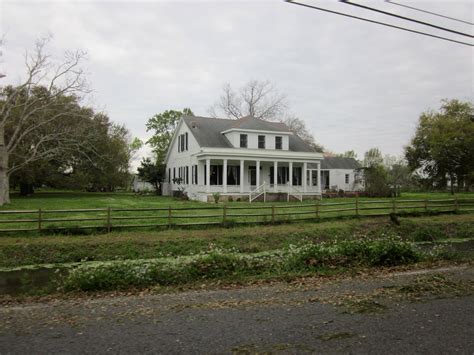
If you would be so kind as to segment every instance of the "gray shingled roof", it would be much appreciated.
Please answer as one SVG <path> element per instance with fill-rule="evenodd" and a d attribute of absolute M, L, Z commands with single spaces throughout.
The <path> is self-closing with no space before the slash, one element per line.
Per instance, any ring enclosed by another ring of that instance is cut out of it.
<path fill-rule="evenodd" d="M 357 169 L 361 167 L 359 163 L 353 158 L 335 157 L 324 157 L 324 158 L 321 163 L 321 169 Z"/>
<path fill-rule="evenodd" d="M 232 145 L 222 132 L 229 129 L 235 128 L 261 130 L 280 132 L 290 132 L 289 128 L 284 124 L 279 122 L 270 122 L 248 117 L 245 117 L 237 120 L 190 116 L 184 116 L 184 121 L 192 132 L 198 143 L 202 147 L 227 148 L 232 148 Z M 289 150 L 299 152 L 314 152 L 314 149 L 300 138 L 294 134 L 289 136 Z"/>

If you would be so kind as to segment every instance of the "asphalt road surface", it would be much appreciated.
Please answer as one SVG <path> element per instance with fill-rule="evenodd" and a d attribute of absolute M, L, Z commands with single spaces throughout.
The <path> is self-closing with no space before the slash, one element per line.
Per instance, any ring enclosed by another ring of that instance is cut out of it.
<path fill-rule="evenodd" d="M 403 273 L 332 280 L 308 279 L 292 284 L 283 283 L 226 289 L 191 291 L 163 294 L 142 294 L 59 300 L 3 305 L 0 310 L 0 354 L 157 353 L 168 354 L 219 353 L 326 353 L 421 354 L 474 354 L 474 297 L 472 293 L 474 270 L 472 265 L 417 273 Z"/>

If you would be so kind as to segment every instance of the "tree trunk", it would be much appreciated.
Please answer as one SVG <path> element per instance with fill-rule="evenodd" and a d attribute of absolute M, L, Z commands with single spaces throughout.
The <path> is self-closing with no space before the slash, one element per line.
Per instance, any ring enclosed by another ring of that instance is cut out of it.
<path fill-rule="evenodd" d="M 451 195 L 454 195 L 454 178 L 453 174 L 450 174 L 450 191 Z"/>
<path fill-rule="evenodd" d="M 4 126 L 0 124 L 0 206 L 10 203 L 9 190 L 9 185 L 8 164 L 8 153 L 6 149 L 4 133 Z"/>

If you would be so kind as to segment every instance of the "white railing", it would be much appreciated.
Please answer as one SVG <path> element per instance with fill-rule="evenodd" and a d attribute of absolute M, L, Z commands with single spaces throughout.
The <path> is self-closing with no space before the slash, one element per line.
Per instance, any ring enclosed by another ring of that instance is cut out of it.
<path fill-rule="evenodd" d="M 254 190 L 249 193 L 249 202 L 251 202 L 263 194 L 264 198 L 264 202 L 266 202 L 266 196 L 265 181 L 263 184 L 259 186 Z"/>
<path fill-rule="evenodd" d="M 287 185 L 287 201 L 291 200 L 290 199 L 290 196 L 293 196 L 302 202 L 303 198 L 303 194 L 302 192 L 291 185 L 290 186 L 290 182 L 288 182 Z"/>

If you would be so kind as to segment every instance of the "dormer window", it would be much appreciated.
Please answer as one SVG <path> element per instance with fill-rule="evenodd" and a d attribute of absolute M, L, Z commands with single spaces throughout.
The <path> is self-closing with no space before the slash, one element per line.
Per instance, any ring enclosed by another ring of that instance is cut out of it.
<path fill-rule="evenodd" d="M 243 148 L 247 148 L 248 144 L 248 138 L 247 134 L 240 134 L 240 147 Z"/>
<path fill-rule="evenodd" d="M 261 149 L 265 149 L 265 136 L 263 135 L 259 135 L 258 138 L 258 148 Z"/>
<path fill-rule="evenodd" d="M 275 139 L 275 149 L 280 150 L 282 150 L 282 137 L 280 136 L 276 136 Z"/>

